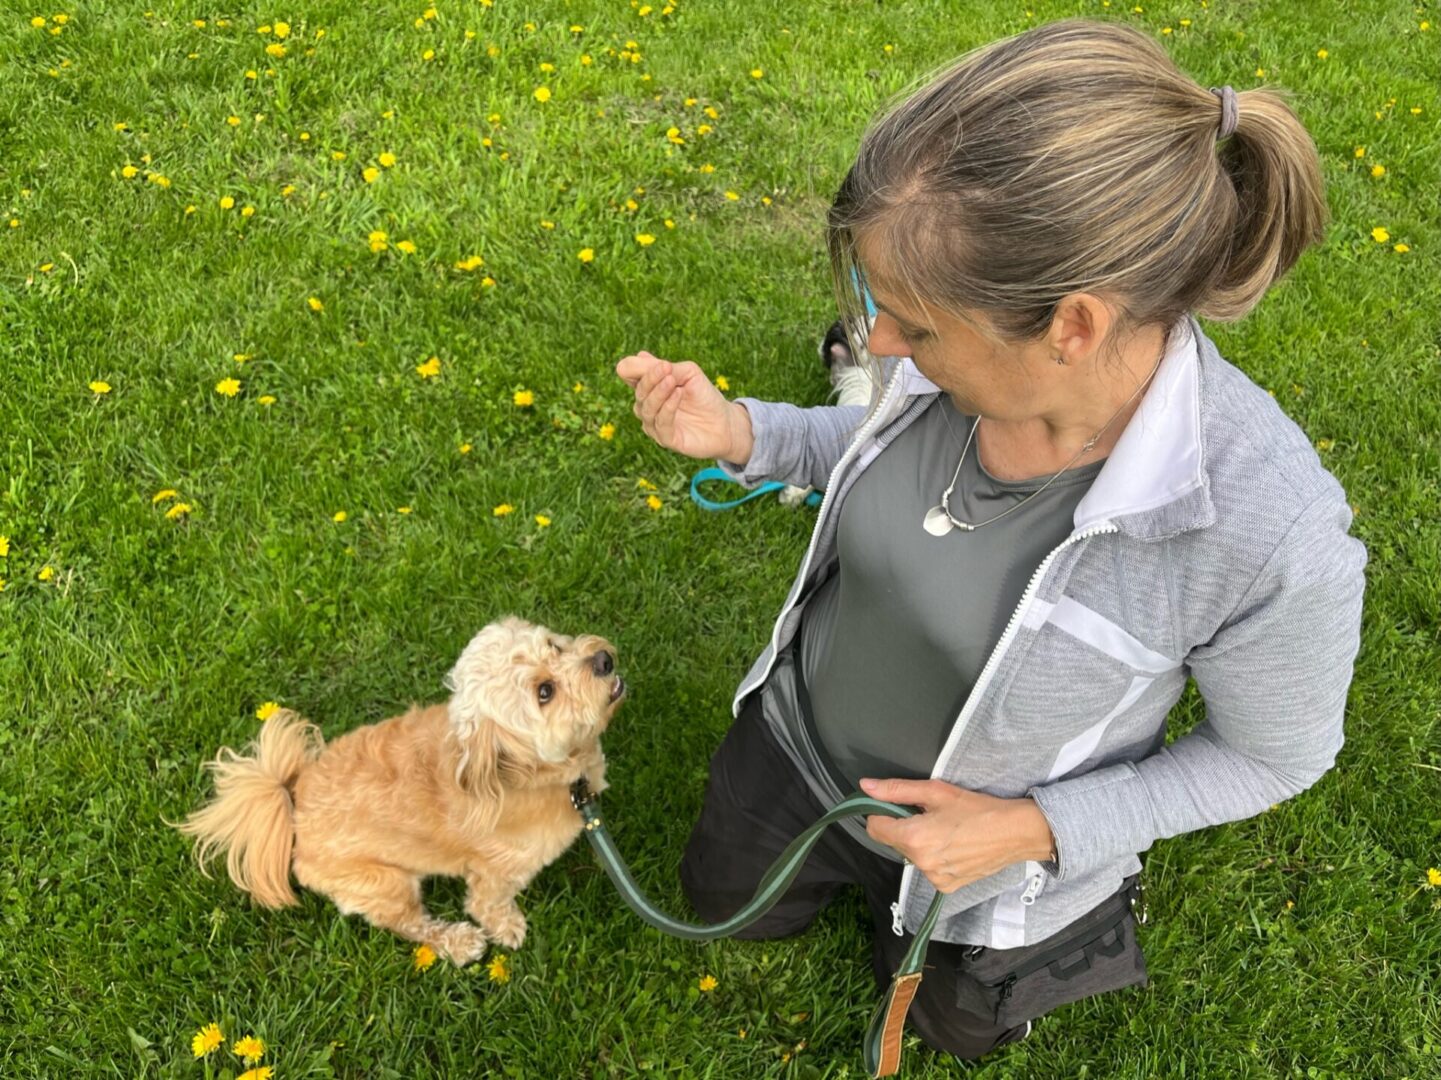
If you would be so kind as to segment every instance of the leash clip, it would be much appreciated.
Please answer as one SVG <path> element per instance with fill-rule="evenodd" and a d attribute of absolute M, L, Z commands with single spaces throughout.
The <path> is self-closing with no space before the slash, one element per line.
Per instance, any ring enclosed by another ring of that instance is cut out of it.
<path fill-rule="evenodd" d="M 586 778 L 582 776 L 574 781 L 570 788 L 570 796 L 573 807 L 580 812 L 584 812 L 584 808 L 596 801 L 597 795 L 590 791 Z"/>

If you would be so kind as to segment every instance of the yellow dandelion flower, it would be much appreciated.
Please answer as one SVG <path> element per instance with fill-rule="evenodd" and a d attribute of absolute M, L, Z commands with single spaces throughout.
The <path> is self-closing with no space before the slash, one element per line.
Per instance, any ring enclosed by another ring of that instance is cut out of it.
<path fill-rule="evenodd" d="M 348 516 L 347 512 L 344 510 L 338 510 L 331 516 L 334 523 L 342 523 L 347 520 Z"/>
<path fill-rule="evenodd" d="M 275 396 L 267 394 L 268 395 L 261 395 L 257 400 L 259 404 L 267 407 L 274 404 L 277 400 Z"/>
<path fill-rule="evenodd" d="M 456 269 L 464 271 L 472 271 L 483 265 L 484 259 L 478 255 L 471 255 L 465 259 L 457 262 L 454 265 Z"/>
<path fill-rule="evenodd" d="M 708 974 L 699 978 L 698 987 L 702 992 L 710 992 L 714 990 L 718 984 L 718 979 Z"/>
<path fill-rule="evenodd" d="M 458 452 L 463 455 L 469 454 L 473 449 L 472 444 L 465 442 L 458 446 Z"/>
<path fill-rule="evenodd" d="M 278 711 L 280 707 L 278 703 L 274 701 L 266 701 L 256 708 L 255 714 L 256 718 L 262 722 L 267 720 Z"/>
<path fill-rule="evenodd" d="M 436 55 L 434 49 L 427 49 L 422 54 L 422 61 L 432 61 Z"/>
<path fill-rule="evenodd" d="M 397 508 L 396 512 L 403 515 L 408 515 L 412 513 L 412 508 L 409 506 L 402 506 Z"/>
<path fill-rule="evenodd" d="M 280 194 L 284 197 L 288 198 L 297 190 L 295 184 L 287 184 L 280 189 Z"/>
<path fill-rule="evenodd" d="M 728 379 L 723 375 L 718 375 L 714 381 L 714 384 L 718 390 L 725 391 L 729 391 L 730 387 Z"/>
<path fill-rule="evenodd" d="M 699 172 L 706 174 L 712 174 L 715 170 L 715 165 L 707 163 L 699 167 Z"/>
<path fill-rule="evenodd" d="M 238 126 L 241 122 L 240 117 L 232 115 L 227 118 L 227 124 L 233 127 Z"/>
<path fill-rule="evenodd" d="M 160 502 L 177 497 L 179 492 L 174 489 L 163 489 L 152 495 L 152 506 Z"/>
<path fill-rule="evenodd" d="M 706 106 L 703 111 L 711 119 L 718 119 L 718 112 L 714 106 Z"/>
<path fill-rule="evenodd" d="M 1421 115 L 1423 111 L 1422 107 L 1411 107 L 1409 110 L 1411 114 L 1417 116 Z"/>
<path fill-rule="evenodd" d="M 388 249 L 388 234 L 380 230 L 375 230 L 370 233 L 368 237 L 369 248 L 374 254 Z"/>
<path fill-rule="evenodd" d="M 99 380 L 95 380 L 88 383 L 88 388 L 94 393 L 98 395 L 108 394 L 111 390 L 111 386 L 106 382 Z"/>
<path fill-rule="evenodd" d="M 1322 48 L 1317 51 L 1316 56 L 1321 59 L 1326 59 L 1329 55 L 1328 50 Z"/>
<path fill-rule="evenodd" d="M 1371 170 L 1371 176 L 1374 178 L 1379 178 L 1385 174 L 1386 170 L 1384 166 L 1380 164 L 1375 164 Z"/>
<path fill-rule="evenodd" d="M 289 36 L 290 30 L 289 24 L 283 21 L 277 21 L 273 26 L 273 33 L 278 38 L 285 38 Z"/>
<path fill-rule="evenodd" d="M 649 494 L 646 500 L 647 506 L 653 511 L 660 510 L 663 504 L 661 499 L 654 494 Z"/>
<path fill-rule="evenodd" d="M 542 219 L 540 223 L 540 227 L 550 230 L 552 230 L 556 227 L 553 221 L 546 220 Z"/>
<path fill-rule="evenodd" d="M 325 308 L 323 303 L 318 297 L 310 296 L 307 301 L 309 308 L 314 312 L 321 312 Z"/>
<path fill-rule="evenodd" d="M 242 208 L 241 213 L 242 216 L 248 218 L 254 215 L 256 209 L 252 206 L 248 205 Z"/>
<path fill-rule="evenodd" d="M 655 239 L 654 235 L 643 233 L 635 234 L 636 241 L 642 246 L 649 246 L 654 243 Z"/>
<path fill-rule="evenodd" d="M 1379 243 L 1385 243 L 1390 239 L 1390 235 L 1384 227 L 1376 227 L 1371 231 L 1371 235 L 1374 240 Z"/>
<path fill-rule="evenodd" d="M 226 378 L 218 382 L 215 387 L 216 392 L 228 397 L 233 397 L 237 395 L 241 387 L 241 383 L 237 380 L 233 378 Z"/>
<path fill-rule="evenodd" d="M 429 946 L 423 943 L 416 946 L 413 952 L 413 966 L 415 971 L 423 971 L 429 969 L 437 960 L 437 953 Z"/>
<path fill-rule="evenodd" d="M 277 42 L 272 42 L 265 47 L 265 52 L 272 57 L 277 58 L 284 58 L 287 54 L 287 50 L 285 46 Z"/>
<path fill-rule="evenodd" d="M 502 503 L 493 508 L 493 516 L 500 517 L 506 516 L 514 512 L 515 508 L 512 504 Z"/>
<path fill-rule="evenodd" d="M 417 247 L 413 241 L 407 240 L 403 240 L 396 243 L 396 248 L 402 252 L 409 255 L 417 253 Z"/>
<path fill-rule="evenodd" d="M 217 1024 L 212 1022 L 196 1032 L 192 1039 L 191 1045 L 194 1056 L 198 1059 L 209 1055 L 224 1042 L 224 1038 Z"/>
<path fill-rule="evenodd" d="M 138 168 L 128 164 L 122 167 L 121 172 L 122 176 L 127 179 L 134 178 L 138 173 Z M 12 222 L 12 226 L 18 224 L 18 222 Z"/>
<path fill-rule="evenodd" d="M 43 263 L 38 268 L 39 272 L 47 274 L 51 272 L 54 268 L 54 263 Z"/>
<path fill-rule="evenodd" d="M 734 191 L 728 190 L 724 193 L 726 199 L 733 201 L 739 200 L 740 195 Z"/>
<path fill-rule="evenodd" d="M 516 406 L 523 407 L 528 407 L 534 405 L 534 395 L 533 391 L 527 390 L 516 390 L 513 396 L 513 402 Z"/>
<path fill-rule="evenodd" d="M 46 565 L 37 573 L 37 579 L 43 582 L 47 582 L 53 579 L 55 575 L 55 571 L 53 567 Z"/>
<path fill-rule="evenodd" d="M 1405 253 L 1410 251 L 1409 245 L 1403 243 L 1394 244 L 1393 250 L 1399 253 Z"/>
<path fill-rule="evenodd" d="M 426 361 L 416 366 L 416 370 L 421 378 L 432 378 L 438 376 L 440 370 L 441 364 L 437 356 L 432 356 Z"/>
<path fill-rule="evenodd" d="M 676 227 L 675 222 L 671 219 L 665 219 L 664 226 L 668 229 L 673 229 Z"/>
<path fill-rule="evenodd" d="M 1354 157 L 1359 158 L 1364 157 L 1365 153 L 1365 146 L 1357 146 L 1354 151 Z"/>
<path fill-rule="evenodd" d="M 601 426 L 598 432 L 598 437 L 603 440 L 608 441 L 613 439 L 616 429 L 614 424 L 607 422 Z"/>
<path fill-rule="evenodd" d="M 552 523 L 551 519 L 547 515 L 538 514 L 533 518 L 538 527 L 543 528 L 549 527 Z"/>
<path fill-rule="evenodd" d="M 377 157 L 378 162 L 382 167 L 389 168 L 393 167 L 397 162 L 396 154 L 389 152 L 381 152 Z"/>
<path fill-rule="evenodd" d="M 239 1075 L 236 1080 L 272 1080 L 273 1074 L 273 1068 L 270 1066 L 262 1066 L 250 1069 Z"/>
<path fill-rule="evenodd" d="M 590 248 L 584 248 L 578 254 L 579 260 L 584 263 L 591 263 L 594 259 L 594 251 Z"/>
<path fill-rule="evenodd" d="M 539 86 L 533 93 L 533 97 L 539 102 L 543 103 L 550 100 L 551 92 L 549 88 L 544 86 Z"/>
<path fill-rule="evenodd" d="M 373 183 L 380 175 L 380 170 L 374 166 L 368 166 L 362 170 L 362 177 L 366 183 Z"/>
<path fill-rule="evenodd" d="M 185 207 L 184 213 L 185 217 L 195 213 L 197 209 L 196 205 L 190 204 Z"/>
<path fill-rule="evenodd" d="M 658 490 L 656 485 L 645 478 L 642 477 L 637 479 L 637 488 L 641 490 L 653 491 Z"/>
<path fill-rule="evenodd" d="M 42 28 L 46 26 L 47 20 L 42 16 L 34 16 L 30 21 L 30 25 L 35 28 Z"/>
<path fill-rule="evenodd" d="M 508 957 L 502 954 L 498 954 L 489 961 L 487 968 L 488 975 L 491 981 L 503 983 L 509 982 L 511 975 L 508 964 Z M 542 520 L 539 515 L 537 517 L 538 524 Z M 543 524 L 549 524 L 549 520 L 545 520 Z"/>
<path fill-rule="evenodd" d="M 10 545 L 8 536 L 0 536 L 0 557 L 8 557 Z"/>
<path fill-rule="evenodd" d="M 262 1040 L 253 1035 L 247 1035 L 235 1041 L 232 1045 L 232 1052 L 243 1059 L 249 1065 L 253 1065 L 263 1057 L 265 1050 L 265 1046 Z"/>
<path fill-rule="evenodd" d="M 764 74 L 763 69 L 758 67 L 750 71 L 750 75 L 754 78 L 758 79 L 762 78 Z"/>
<path fill-rule="evenodd" d="M 1441 869 L 1432 867 L 1427 869 L 1427 885 L 1432 888 L 1441 887 Z"/>
<path fill-rule="evenodd" d="M 1318 450 L 1323 452 L 1331 450 L 1334 446 L 1334 441 L 1330 439 L 1321 439 L 1316 442 L 1316 447 Z"/>
<path fill-rule="evenodd" d="M 228 196 L 222 196 L 219 200 L 219 205 L 222 210 L 229 210 L 233 208 L 235 204 L 234 197 Z"/>

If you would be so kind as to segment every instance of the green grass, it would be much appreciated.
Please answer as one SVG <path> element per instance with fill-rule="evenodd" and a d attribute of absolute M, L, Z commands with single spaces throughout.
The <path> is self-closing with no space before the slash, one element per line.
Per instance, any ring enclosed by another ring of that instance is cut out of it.
<path fill-rule="evenodd" d="M 1070 13 L 1132 20 L 1154 32 L 1200 85 L 1287 86 L 1322 153 L 1334 219 L 1329 236 L 1245 322 L 1206 330 L 1316 441 L 1353 503 L 1372 562 L 1345 750 L 1316 787 L 1259 818 L 1159 842 L 1147 855 L 1149 988 L 1061 1008 L 1025 1042 L 969 1070 L 977 1077 L 1429 1077 L 1441 1073 L 1441 894 L 1417 887 L 1441 857 L 1438 283 L 1438 17 L 1427 4 L 1084 3 L 682 5 L 669 16 L 614 4 L 446 2 L 418 29 L 424 0 L 233 8 L 80 2 L 59 36 L 29 23 L 54 7 L 0 0 L 0 536 L 0 686 L 0 1058 L 7 1076 L 202 1076 L 189 1037 L 206 1022 L 264 1037 L 277 1076 L 860 1076 L 859 1038 L 875 998 L 862 902 L 845 896 L 797 940 L 693 945 L 659 936 L 625 910 L 582 843 L 545 871 L 521 898 L 532 928 L 503 986 L 480 966 L 412 972 L 410 947 L 310 896 L 289 912 L 257 912 L 223 879 L 203 879 L 169 827 L 209 792 L 200 762 L 252 735 L 260 702 L 281 700 L 334 734 L 443 695 L 441 678 L 476 628 L 506 612 L 615 639 L 633 694 L 608 736 L 608 817 L 642 884 L 674 912 L 686 911 L 674 874 L 738 680 L 768 634 L 814 520 L 767 500 L 712 516 L 684 497 L 693 463 L 653 447 L 640 431 L 613 363 L 642 348 L 727 376 L 733 394 L 819 403 L 826 392 L 815 343 L 833 317 L 820 225 L 866 120 L 888 94 L 967 47 Z M 958 1069 L 911 1038 L 905 1075 L 945 1077 Z M 289 56 L 267 59 L 258 25 L 290 19 Z M 372 229 L 415 242 L 416 254 L 367 249 Z M 431 889 L 432 906 L 456 916 L 461 892 L 448 880 Z M 166 488 L 193 508 L 173 521 L 151 497 Z M 399 159 L 368 184 L 360 171 L 385 150 Z M 647 510 L 639 477 L 658 484 L 665 508 Z M 1199 715 L 1190 696 L 1174 718 L 1181 730 Z"/>

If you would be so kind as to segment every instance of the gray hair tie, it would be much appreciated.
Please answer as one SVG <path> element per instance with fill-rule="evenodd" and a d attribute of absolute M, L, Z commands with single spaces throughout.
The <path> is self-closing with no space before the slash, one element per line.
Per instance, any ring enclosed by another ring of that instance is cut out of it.
<path fill-rule="evenodd" d="M 1239 105 L 1237 96 L 1230 84 L 1222 87 L 1211 87 L 1210 92 L 1217 95 L 1220 99 L 1222 110 L 1222 116 L 1217 138 L 1223 139 L 1231 135 L 1236 129 L 1239 117 Z"/>

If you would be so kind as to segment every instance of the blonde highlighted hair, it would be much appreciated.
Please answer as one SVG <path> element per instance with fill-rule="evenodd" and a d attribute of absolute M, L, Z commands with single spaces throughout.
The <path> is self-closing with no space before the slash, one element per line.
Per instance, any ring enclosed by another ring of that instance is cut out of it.
<path fill-rule="evenodd" d="M 861 286 L 875 280 L 919 312 L 925 303 L 970 323 L 993 341 L 1034 342 L 1049 329 L 1058 303 L 1066 294 L 1090 291 L 1113 305 L 1117 337 L 1124 338 L 1148 325 L 1169 326 L 1187 312 L 1218 321 L 1239 321 L 1325 232 L 1328 215 L 1317 148 L 1281 90 L 1265 88 L 1238 91 L 1239 119 L 1235 132 L 1220 142 L 1221 98 L 1181 71 L 1153 37 L 1125 24 L 1068 17 L 983 45 L 948 63 L 870 123 L 827 216 L 827 240 L 838 305 L 854 353 L 875 373 L 875 362 L 865 349 L 867 323 Z M 856 244 L 861 236 L 880 266 L 862 266 Z"/>

